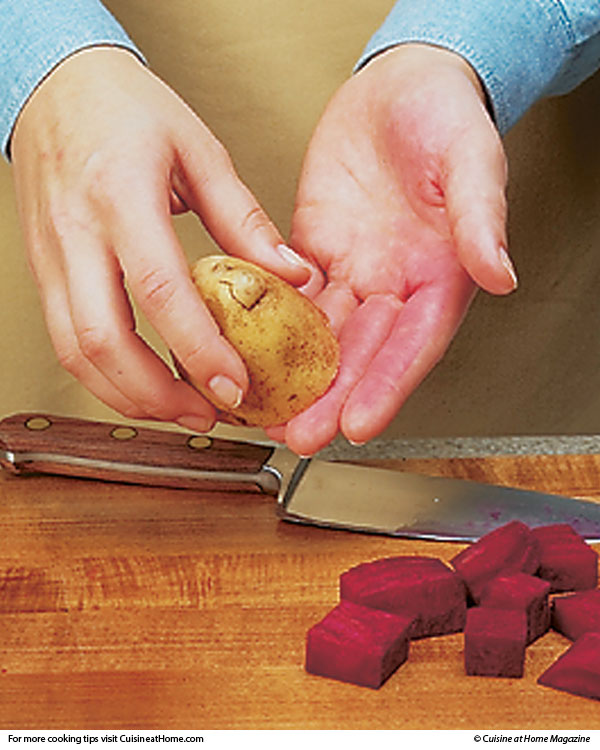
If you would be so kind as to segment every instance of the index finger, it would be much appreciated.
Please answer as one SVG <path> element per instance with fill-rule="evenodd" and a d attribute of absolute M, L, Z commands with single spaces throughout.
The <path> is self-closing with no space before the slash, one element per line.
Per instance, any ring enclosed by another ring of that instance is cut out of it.
<path fill-rule="evenodd" d="M 133 296 L 153 327 L 170 348 L 180 364 L 194 383 L 212 392 L 219 402 L 226 406 L 238 405 L 248 386 L 248 378 L 244 364 L 235 350 L 221 334 L 217 325 L 204 304 L 192 280 L 188 264 L 177 238 L 166 206 L 157 198 L 139 203 L 139 210 L 120 214 L 114 241 L 115 251 L 120 260 Z"/>
<path fill-rule="evenodd" d="M 342 433 L 353 443 L 364 443 L 382 432 L 393 419 L 404 402 L 442 357 L 460 324 L 474 295 L 474 284 L 461 268 L 454 275 L 420 287 L 406 302 L 395 322 L 390 334 L 370 363 L 367 370 L 349 396 L 343 408 L 340 423 Z"/>
<path fill-rule="evenodd" d="M 340 366 L 334 382 L 327 393 L 301 414 L 293 418 L 286 427 L 283 437 L 289 448 L 301 455 L 312 455 L 327 445 L 336 435 L 339 429 L 340 418 L 343 406 L 349 394 L 364 375 L 371 361 L 388 337 L 403 304 L 391 294 L 377 294 L 369 297 L 348 317 L 340 333 Z"/>

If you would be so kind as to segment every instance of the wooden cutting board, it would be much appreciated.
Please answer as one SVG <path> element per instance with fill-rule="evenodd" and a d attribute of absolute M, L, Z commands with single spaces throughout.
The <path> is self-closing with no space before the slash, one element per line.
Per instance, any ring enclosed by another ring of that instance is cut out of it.
<path fill-rule="evenodd" d="M 0 473 L 0 727 L 4 729 L 432 729 L 600 729 L 600 703 L 538 686 L 535 680 L 570 643 L 560 635 L 551 632 L 528 648 L 523 679 L 498 679 L 464 676 L 461 634 L 412 642 L 409 660 L 378 692 L 305 674 L 303 667 L 305 632 L 337 602 L 338 575 L 353 564 L 388 555 L 423 554 L 449 559 L 464 545 L 387 538 L 292 525 L 276 520 L 273 500 L 257 494 L 201 494 L 187 490 L 157 489 L 52 477 L 15 478 Z M 462 477 L 595 499 L 600 498 L 600 455 L 386 461 L 370 463 L 440 475 Z"/>

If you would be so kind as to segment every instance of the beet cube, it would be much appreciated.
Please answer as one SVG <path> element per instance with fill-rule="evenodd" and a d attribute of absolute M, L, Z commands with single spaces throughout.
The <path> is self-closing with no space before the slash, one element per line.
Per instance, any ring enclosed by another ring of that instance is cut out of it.
<path fill-rule="evenodd" d="M 600 632 L 600 590 L 595 589 L 588 591 L 582 591 L 566 596 L 554 598 L 552 607 L 551 622 L 553 629 L 561 633 L 569 639 L 574 641 L 587 632 L 593 631 Z"/>
<path fill-rule="evenodd" d="M 583 635 L 568 648 L 538 679 L 539 684 L 576 695 L 600 700 L 600 633 L 588 632 Z"/>
<path fill-rule="evenodd" d="M 309 673 L 372 688 L 379 688 L 388 677 L 407 659 L 409 647 L 409 632 L 412 622 L 411 618 L 372 609 L 349 602 L 342 602 L 307 632 L 305 669 Z"/>
<path fill-rule="evenodd" d="M 550 623 L 550 615 L 549 596 L 550 584 L 536 577 L 523 573 L 516 573 L 509 576 L 499 576 L 488 583 L 483 591 L 480 602 L 481 606 L 497 609 L 519 610 L 525 612 L 527 619 L 527 644 L 531 643 L 549 629 Z"/>
<path fill-rule="evenodd" d="M 340 578 L 340 593 L 341 599 L 377 609 L 409 616 L 415 620 L 411 634 L 412 639 L 452 633 L 463 630 L 466 616 L 466 590 L 460 577 L 439 559 L 419 556 L 400 556 L 381 559 L 359 565 L 343 573 Z"/>
<path fill-rule="evenodd" d="M 532 528 L 532 533 L 540 544 L 551 543 L 568 540 L 577 539 L 581 541 L 585 541 L 583 537 L 576 532 L 569 524 L 563 523 L 561 524 L 553 524 Z"/>
<path fill-rule="evenodd" d="M 536 575 L 551 583 L 551 592 L 592 589 L 598 585 L 598 556 L 596 552 L 579 534 L 566 524 L 555 524 L 534 529 L 532 533 L 538 542 L 540 554 L 540 565 Z"/>
<path fill-rule="evenodd" d="M 474 607 L 468 610 L 464 636 L 464 650 L 465 670 L 467 675 L 499 677 L 523 677 L 525 652 L 527 640 L 527 619 L 525 613 L 519 610 L 502 610 L 483 607 Z"/>
<path fill-rule="evenodd" d="M 539 564 L 538 545 L 529 528 L 520 521 L 512 521 L 488 533 L 452 558 L 451 563 L 465 582 L 471 598 L 475 603 L 479 603 L 481 595 L 486 584 L 495 577 L 520 572 L 531 574 L 535 573 Z"/>

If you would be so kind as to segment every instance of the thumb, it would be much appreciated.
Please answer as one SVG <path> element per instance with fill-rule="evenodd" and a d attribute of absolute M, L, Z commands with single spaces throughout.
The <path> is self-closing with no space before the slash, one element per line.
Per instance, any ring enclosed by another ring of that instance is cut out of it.
<path fill-rule="evenodd" d="M 446 155 L 444 172 L 446 176 L 443 186 L 450 229 L 460 261 L 475 283 L 488 292 L 495 294 L 507 294 L 517 287 L 517 278 L 513 265 L 507 252 L 506 227 L 507 210 L 505 192 L 507 171 L 505 156 L 499 136 L 491 124 L 486 122 L 484 126 L 473 127 L 453 143 Z"/>
<path fill-rule="evenodd" d="M 298 255 L 286 245 L 277 229 L 246 185 L 239 178 L 229 155 L 223 146 L 200 122 L 201 137 L 196 136 L 193 149 L 188 146 L 179 154 L 180 168 L 174 178 L 176 192 L 189 208 L 197 213 L 215 241 L 225 252 L 255 263 L 271 271 L 295 286 L 303 285 L 311 277 L 311 267 L 308 261 Z"/>

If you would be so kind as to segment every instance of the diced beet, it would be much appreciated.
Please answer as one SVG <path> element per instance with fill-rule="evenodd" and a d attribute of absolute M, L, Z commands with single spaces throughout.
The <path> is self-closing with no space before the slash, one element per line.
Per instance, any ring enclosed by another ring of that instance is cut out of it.
<path fill-rule="evenodd" d="M 508 677 L 523 677 L 524 663 L 527 638 L 527 622 L 525 613 L 519 610 L 501 610 L 477 606 L 468 610 L 464 638 L 465 674 L 475 676 Z"/>
<path fill-rule="evenodd" d="M 465 582 L 472 600 L 478 604 L 485 585 L 495 577 L 520 572 L 531 574 L 535 573 L 539 564 L 538 545 L 529 528 L 521 521 L 512 521 L 488 533 L 453 557 L 451 563 Z"/>
<path fill-rule="evenodd" d="M 305 668 L 309 673 L 372 688 L 378 688 L 407 659 L 409 647 L 409 631 L 412 624 L 411 618 L 365 607 L 349 602 L 341 602 L 307 632 Z"/>
<path fill-rule="evenodd" d="M 551 621 L 552 628 L 570 639 L 574 641 L 587 632 L 593 631 L 600 632 L 600 590 L 595 589 L 588 591 L 581 591 L 571 595 L 553 598 Z"/>
<path fill-rule="evenodd" d="M 340 578 L 340 595 L 342 599 L 389 612 L 407 615 L 415 619 L 411 635 L 412 639 L 457 632 L 463 629 L 466 616 L 466 591 L 461 578 L 439 559 L 419 556 L 400 556 L 381 559 L 359 565 L 343 573 Z"/>
<path fill-rule="evenodd" d="M 480 602 L 481 606 L 497 609 L 513 609 L 525 612 L 527 619 L 527 644 L 531 643 L 547 631 L 550 625 L 550 615 L 549 596 L 550 584 L 534 576 L 523 573 L 516 573 L 509 576 L 499 576 L 488 583 L 483 590 Z"/>
<path fill-rule="evenodd" d="M 568 648 L 538 679 L 538 683 L 559 690 L 567 692 L 571 694 L 600 700 L 600 633 L 588 632 L 583 635 Z"/>
<path fill-rule="evenodd" d="M 540 551 L 540 566 L 537 572 L 538 576 L 551 583 L 551 592 L 592 589 L 596 587 L 598 582 L 598 556 L 594 549 L 568 524 L 553 524 L 532 529 L 532 533 L 538 542 Z"/>
<path fill-rule="evenodd" d="M 596 588 L 598 584 L 598 556 L 595 550 L 585 542 L 574 539 L 570 541 L 562 541 L 555 543 L 542 543 L 540 550 L 540 565 L 536 575 L 550 583 L 552 592 L 576 591 Z"/>
<path fill-rule="evenodd" d="M 563 523 L 558 524 L 553 524 L 542 526 L 532 528 L 532 533 L 540 544 L 553 543 L 560 541 L 576 539 L 583 542 L 584 538 L 580 535 L 569 524 Z"/>

